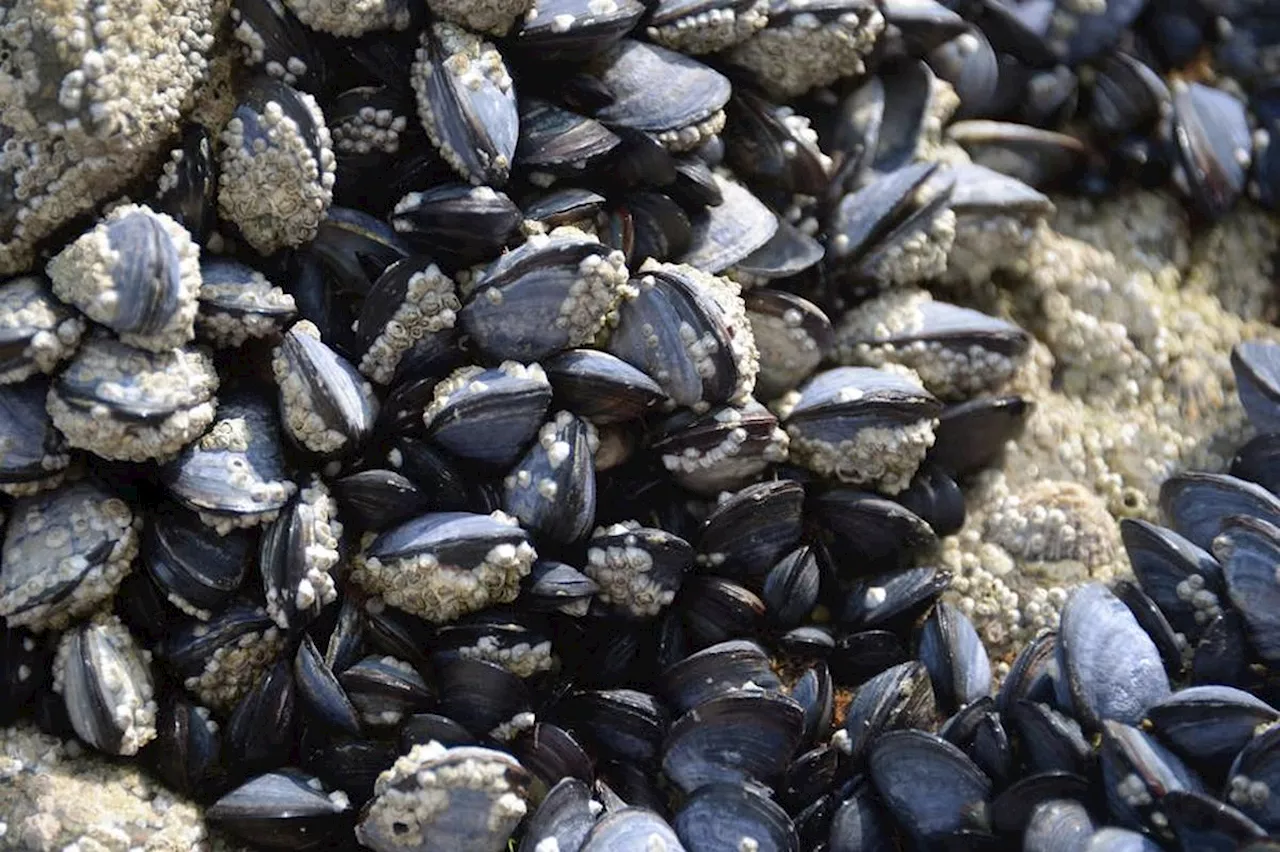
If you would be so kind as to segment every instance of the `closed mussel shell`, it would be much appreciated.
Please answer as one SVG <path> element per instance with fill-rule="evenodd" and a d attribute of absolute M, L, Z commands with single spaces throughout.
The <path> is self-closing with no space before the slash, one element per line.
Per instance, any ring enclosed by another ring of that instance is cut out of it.
<path fill-rule="evenodd" d="M 541 426 L 551 401 L 552 391 L 544 371 L 536 364 L 526 366 L 510 360 L 494 368 L 471 366 L 460 368 L 435 387 L 433 399 L 423 413 L 423 421 L 432 440 L 453 454 L 498 469 L 507 469 L 515 462 Z"/>
<path fill-rule="evenodd" d="M 106 337 L 98 337 L 83 344 L 72 361 L 48 391 L 47 405 L 54 424 L 72 445 L 108 459 L 129 461 L 168 460 L 199 436 L 213 422 L 218 378 L 210 353 L 198 348 L 184 348 L 155 353 L 136 349 Z"/>
<path fill-rule="evenodd" d="M 50 373 L 63 360 L 71 356 L 79 344 L 87 323 L 71 308 L 54 297 L 44 279 L 33 274 L 12 278 L 0 285 L 0 383 L 9 384 L 22 381 L 39 373 Z"/>
<path fill-rule="evenodd" d="M 476 281 L 474 290 L 459 316 L 461 327 L 485 355 L 494 360 L 538 361 L 563 350 L 592 343 L 621 299 L 629 294 L 628 273 L 622 252 L 612 251 L 589 234 L 567 226 L 545 235 L 533 235 L 522 245 L 494 261 Z"/>
<path fill-rule="evenodd" d="M 193 338 L 198 295 L 201 288 L 200 254 L 189 233 L 169 216 L 139 205 L 124 205 L 115 209 L 90 231 L 64 248 L 46 267 L 55 295 L 85 312 L 89 318 L 117 332 L 125 344 L 159 353 L 185 344 Z"/>
<path fill-rule="evenodd" d="M 67 441 L 54 426 L 45 404 L 50 383 L 42 378 L 33 378 L 18 384 L 0 384 L 0 434 L 4 434 L 3 453 L 0 457 L 0 491 L 15 497 L 34 493 L 60 484 L 71 461 Z"/>
<path fill-rule="evenodd" d="M 597 425 L 626 422 L 640 417 L 665 399 L 665 393 L 648 375 L 615 356 L 603 351 L 591 349 L 571 349 L 548 359 L 543 365 L 559 404 Z"/>
<path fill-rule="evenodd" d="M 197 335 L 214 346 L 224 348 L 237 348 L 250 339 L 268 337 L 280 332 L 297 311 L 295 298 L 273 284 L 260 272 L 235 260 L 219 257 L 205 257 L 200 264 L 201 285 L 199 295 L 199 310 L 195 318 Z"/>
<path fill-rule="evenodd" d="M 500 512 L 486 515 L 458 512 L 428 513 L 384 532 L 371 540 L 354 561 L 351 579 L 368 592 L 382 595 L 389 605 L 439 624 L 492 604 L 509 602 L 517 596 L 521 579 L 528 574 L 536 553 L 516 520 Z"/>
<path fill-rule="evenodd" d="M 1063 610 L 1057 652 L 1062 694 L 1069 695 L 1076 716 L 1087 728 L 1098 728 L 1105 719 L 1133 725 L 1140 721 L 1148 707 L 1170 694 L 1169 682 L 1157 648 L 1122 602 L 1100 584 L 1088 584 L 1072 592 Z"/>
<path fill-rule="evenodd" d="M 443 361 L 447 351 L 454 345 L 454 328 L 461 305 L 454 281 L 446 275 L 427 257 L 410 257 L 395 262 L 378 277 L 362 305 L 355 329 L 359 359 L 357 366 L 362 374 L 382 385 L 390 384 L 404 361 Z"/>
<path fill-rule="evenodd" d="M 354 816 L 348 797 L 339 789 L 327 794 L 320 782 L 297 769 L 285 768 L 254 777 L 222 797 L 208 809 L 206 816 L 212 825 L 249 842 L 273 849 L 300 851 L 318 848 L 339 832 L 349 829 Z"/>
<path fill-rule="evenodd" d="M 61 694 L 72 726 L 79 737 L 94 748 L 111 755 L 132 755 L 156 736 L 154 686 L 150 668 L 150 653 L 141 648 L 120 620 L 114 616 L 101 614 L 62 635 L 53 667 L 55 692 Z"/>
<path fill-rule="evenodd" d="M 170 602 L 190 615 L 207 620 L 212 613 L 230 603 L 241 586 L 248 570 L 253 540 L 249 534 L 239 530 L 220 536 L 190 512 L 171 505 L 162 507 L 149 516 L 142 544 L 142 563 L 156 585 L 163 591 Z"/>
<path fill-rule="evenodd" d="M 440 21 L 424 30 L 411 74 L 411 82 L 417 96 L 418 114 L 431 140 L 443 157 L 463 178 L 476 185 L 502 186 L 508 178 L 515 153 L 519 131 L 519 117 L 513 84 L 501 55 L 493 44 L 454 24 Z"/>
<path fill-rule="evenodd" d="M 90 479 L 17 500 L 13 505 L 0 554 L 0 611 L 9 626 L 28 626 L 35 630 L 61 629 L 77 618 L 91 613 L 114 595 L 138 552 L 142 519 L 135 516 L 128 504 Z"/>
<path fill-rule="evenodd" d="M 165 468 L 162 474 L 171 494 L 183 505 L 197 512 L 201 520 L 223 535 L 235 528 L 250 527 L 272 521 L 298 488 L 287 478 L 278 420 L 266 401 L 253 394 L 233 393 L 226 396 L 218 406 L 216 420 L 208 431 Z"/>

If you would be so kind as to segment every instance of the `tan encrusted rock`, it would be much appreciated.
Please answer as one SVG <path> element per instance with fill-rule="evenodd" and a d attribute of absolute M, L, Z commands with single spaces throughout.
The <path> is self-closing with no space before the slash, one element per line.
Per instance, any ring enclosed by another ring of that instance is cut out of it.
<path fill-rule="evenodd" d="M 177 797 L 142 772 L 135 764 L 106 762 L 76 744 L 64 744 L 25 725 L 0 729 L 0 850 L 33 852 L 236 852 L 243 848 L 208 834 L 198 807 Z"/>

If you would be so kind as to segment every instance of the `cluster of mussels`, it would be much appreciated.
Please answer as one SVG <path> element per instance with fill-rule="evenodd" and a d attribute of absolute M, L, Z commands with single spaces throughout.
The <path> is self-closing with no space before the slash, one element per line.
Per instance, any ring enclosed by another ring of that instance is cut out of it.
<path fill-rule="evenodd" d="M 173 789 L 206 805 L 209 822 L 259 848 L 566 852 L 952 849 L 1273 851 L 1280 823 L 1280 713 L 1270 703 L 1280 645 L 1280 347 L 1245 343 L 1234 359 L 1242 400 L 1259 431 L 1228 474 L 1178 474 L 1161 492 L 1169 528 L 1127 520 L 1122 532 L 1138 583 L 1081 586 L 1067 601 L 1060 626 L 1025 647 L 996 691 L 991 660 L 964 610 L 938 600 L 950 577 L 929 563 L 933 545 L 965 524 L 963 485 L 1017 436 L 1034 402 L 1016 391 L 1033 341 L 1016 325 L 930 295 L 949 264 L 991 267 L 1018 253 L 1053 206 L 1042 189 L 1106 192 L 1125 175 L 1180 188 L 1202 220 L 1220 218 L 1246 191 L 1266 207 L 1280 202 L 1277 16 L 1265 0 L 1053 2 L 894 0 L 233 0 L 223 22 L 242 62 L 218 126 L 191 122 L 157 176 L 47 248 L 43 262 L 0 284 L 0 618 L 0 719 L 26 718 L 108 755 L 135 757 Z M 101 20 L 60 41 L 65 13 L 13 20 L 0 13 L 0 117 L 22 105 L 51 134 L 126 136 L 127 114 L 96 110 L 129 58 L 90 49 L 57 85 L 21 85 L 114 30 Z M 0 179 L 0 229 L 53 216 Z M 1 158 L 20 156 L 27 127 L 0 123 Z"/>

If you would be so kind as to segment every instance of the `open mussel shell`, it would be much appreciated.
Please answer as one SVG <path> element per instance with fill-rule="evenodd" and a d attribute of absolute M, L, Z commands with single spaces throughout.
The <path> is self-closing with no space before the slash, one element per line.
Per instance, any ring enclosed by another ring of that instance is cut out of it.
<path fill-rule="evenodd" d="M 872 282 L 877 290 L 885 283 L 909 283 L 945 269 L 946 255 L 953 237 L 955 216 L 947 209 L 955 182 L 954 176 L 940 172 L 936 163 L 915 163 L 895 170 L 842 197 L 827 224 L 828 238 L 824 266 L 836 279 L 862 286 Z"/>
<path fill-rule="evenodd" d="M 323 607 L 337 599 L 337 589 L 331 573 L 340 560 L 339 547 L 343 529 L 337 518 L 337 505 L 319 477 L 314 477 L 309 487 L 302 489 L 262 535 L 258 565 L 263 581 L 264 596 L 268 613 L 282 629 L 298 628 L 317 615 Z"/>
<path fill-rule="evenodd" d="M 388 604 L 439 624 L 492 604 L 509 602 L 517 596 L 521 580 L 528 572 L 537 555 L 517 521 L 501 512 L 485 515 L 460 512 L 428 513 L 384 532 L 368 543 L 354 561 L 352 580 L 372 594 L 381 594 Z"/>
<path fill-rule="evenodd" d="M 1061 682 L 1059 686 L 1061 695 L 1068 696 L 1077 718 L 1087 727 L 1096 729 L 1106 720 L 1136 725 L 1149 707 L 1170 694 L 1169 682 L 1158 649 L 1126 606 L 1101 584 L 1088 584 L 1073 591 L 1063 608 L 1057 654 Z"/>
<path fill-rule="evenodd" d="M 74 354 L 86 327 L 86 322 L 77 312 L 54 297 L 44 279 L 35 275 L 26 275 L 11 279 L 0 285 L 0 384 L 16 383 L 40 373 L 51 373 L 60 362 Z"/>
<path fill-rule="evenodd" d="M 171 603 L 189 615 L 205 620 L 231 602 L 243 583 L 250 562 L 253 540 L 248 533 L 238 530 L 220 536 L 193 513 L 167 504 L 149 515 L 142 543 L 142 564 L 153 581 Z"/>
<path fill-rule="evenodd" d="M 693 547 L 683 539 L 662 529 L 643 527 L 633 520 L 595 529 L 588 543 L 587 562 L 582 571 L 600 586 L 595 598 L 618 613 L 633 618 L 653 617 L 672 602 L 684 579 L 684 575 L 693 562 Z"/>
<path fill-rule="evenodd" d="M 970 827 L 975 815 L 982 812 L 992 792 L 991 781 L 959 748 L 934 735 L 918 730 L 884 732 L 872 745 L 868 762 L 871 778 L 886 808 L 915 837 L 924 842 L 936 842 L 963 828 Z"/>
<path fill-rule="evenodd" d="M 545 235 L 532 235 L 524 244 L 495 260 L 475 282 L 474 290 L 459 316 L 461 327 L 485 356 L 493 360 L 538 361 L 565 349 L 587 345 L 593 341 L 626 293 L 628 273 L 622 252 L 611 250 L 593 237 L 574 228 L 562 228 Z"/>
<path fill-rule="evenodd" d="M 339 789 L 327 794 L 319 780 L 293 768 L 283 768 L 254 777 L 222 797 L 206 810 L 206 818 L 216 827 L 248 842 L 271 849 L 300 851 L 318 848 L 329 842 L 332 837 L 345 830 L 349 831 L 354 818 L 348 797 Z"/>
<path fill-rule="evenodd" d="M 377 852 L 403 852 L 406 848 L 405 836 L 418 839 L 412 849 L 449 849 L 461 852 L 490 852 L 505 846 L 512 832 L 528 810 L 528 790 L 533 778 L 516 759 L 505 753 L 480 747 L 446 747 L 434 743 L 415 747 L 378 778 L 374 796 L 356 827 L 356 840 Z"/>
<path fill-rule="evenodd" d="M 220 134 L 218 210 L 222 219 L 234 225 L 249 245 L 265 257 L 281 249 L 300 246 L 313 239 L 331 203 L 336 163 L 322 112 L 313 97 L 271 77 L 256 77 Z"/>
<path fill-rule="evenodd" d="M 544 362 L 543 366 L 553 389 L 557 403 L 598 426 L 631 421 L 640 417 L 666 398 L 661 388 L 645 373 L 609 353 L 593 349 L 573 349 L 561 353 Z"/>
<path fill-rule="evenodd" d="M 106 337 L 98 337 L 81 346 L 73 360 L 49 390 L 47 405 L 54 424 L 72 446 L 87 450 L 106 459 L 127 461 L 168 460 L 201 434 L 213 422 L 218 377 L 210 354 L 199 348 L 183 348 L 157 353 L 147 352 Z"/>
<path fill-rule="evenodd" d="M 71 461 L 66 440 L 54 426 L 46 405 L 49 382 L 42 378 L 33 378 L 18 384 L 0 384 L 0 434 L 5 436 L 0 442 L 0 491 L 13 496 L 28 495 L 60 484 Z"/>
<path fill-rule="evenodd" d="M 493 44 L 451 22 L 436 22 L 423 31 L 410 78 L 417 97 L 418 114 L 432 142 L 445 160 L 464 179 L 476 185 L 502 186 L 509 176 L 519 134 L 519 116 L 513 83 L 501 54 Z"/>
<path fill-rule="evenodd" d="M 196 316 L 196 330 L 201 339 L 221 348 L 237 348 L 250 339 L 269 337 L 281 331 L 285 323 L 296 314 L 297 308 L 293 297 L 274 285 L 260 272 L 231 258 L 205 257 L 200 263 L 201 287 L 199 293 L 199 311 Z"/>
<path fill-rule="evenodd" d="M 80 739 L 99 750 L 112 755 L 132 755 L 156 736 L 154 686 L 150 668 L 150 653 L 142 649 L 117 617 L 101 614 L 62 635 L 53 667 L 53 690 L 62 695 L 70 721 Z"/>
<path fill-rule="evenodd" d="M 234 528 L 251 527 L 273 520 L 298 487 L 287 478 L 277 419 L 266 402 L 251 394 L 230 394 L 219 404 L 217 418 L 207 433 L 164 469 L 163 476 L 172 495 L 187 508 L 195 510 L 203 522 L 223 534 Z"/>
<path fill-rule="evenodd" d="M 1088 152 L 1086 145 L 1074 136 L 1016 123 L 984 120 L 968 120 L 954 123 L 946 129 L 947 138 L 964 148 L 976 164 L 996 170 L 1037 189 L 1046 189 L 1077 176 L 1083 170 Z"/>
<path fill-rule="evenodd" d="M 435 387 L 433 399 L 423 413 L 423 421 L 432 440 L 453 454 L 498 469 L 507 469 L 516 461 L 540 428 L 551 401 L 552 391 L 545 372 L 536 364 L 526 366 L 513 361 L 507 361 L 494 368 L 471 366 L 459 368 Z"/>
<path fill-rule="evenodd" d="M 0 555 L 0 612 L 10 627 L 28 626 L 35 630 L 61 629 L 75 619 L 90 613 L 112 598 L 138 552 L 141 519 L 136 517 L 126 502 L 89 479 L 19 499 L 13 504 Z"/>
<path fill-rule="evenodd" d="M 791 441 L 791 459 L 823 476 L 854 484 L 871 484 L 890 495 L 905 489 L 934 440 L 933 425 L 942 405 L 913 378 L 899 373 L 864 367 L 837 367 L 817 374 L 802 386 L 774 403 Z"/>
<path fill-rule="evenodd" d="M 1144 731 L 1115 721 L 1108 720 L 1103 723 L 1100 760 L 1108 807 L 1118 822 L 1135 828 L 1146 827 L 1153 829 L 1157 837 L 1169 835 L 1167 819 L 1162 812 L 1162 795 L 1172 790 L 1204 791 L 1203 782 L 1177 756 Z"/>
<path fill-rule="evenodd" d="M 84 312 L 89 318 L 116 331 L 124 343 L 158 353 L 184 345 L 193 338 L 197 296 L 201 287 L 199 252 L 189 233 L 169 216 L 138 205 L 124 205 L 114 210 L 98 224 L 64 249 L 46 265 L 54 295 Z"/>
<path fill-rule="evenodd" d="M 699 788 L 684 804 L 672 820 L 672 826 L 688 852 L 708 852 L 737 849 L 750 839 L 761 852 L 799 852 L 801 847 L 790 817 L 782 807 L 756 788 L 727 783 L 713 783 Z"/>
<path fill-rule="evenodd" d="M 776 106 L 747 90 L 739 89 L 734 92 L 727 109 L 727 160 L 737 173 L 759 185 L 812 196 L 819 196 L 826 190 L 832 160 L 819 147 L 817 134 L 811 127 L 808 119 L 789 108 Z"/>
<path fill-rule="evenodd" d="M 780 775 L 799 743 L 804 723 L 803 709 L 791 698 L 761 691 L 746 691 L 714 698 L 701 704 L 674 722 L 663 746 L 662 765 L 664 773 L 684 792 L 689 793 L 714 782 L 740 784 L 749 780 L 767 781 Z"/>
<path fill-rule="evenodd" d="M 371 433 L 378 413 L 378 403 L 370 385 L 351 364 L 321 341 L 318 327 L 303 319 L 293 325 L 273 353 L 272 370 L 277 383 L 281 420 L 286 432 L 296 444 L 318 455 L 330 455 L 358 448 Z"/>

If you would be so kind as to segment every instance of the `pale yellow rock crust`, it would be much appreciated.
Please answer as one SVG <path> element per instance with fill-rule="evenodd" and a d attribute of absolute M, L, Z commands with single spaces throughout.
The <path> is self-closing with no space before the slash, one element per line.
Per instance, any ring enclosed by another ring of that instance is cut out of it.
<path fill-rule="evenodd" d="M 198 807 L 170 793 L 144 773 L 137 764 L 111 763 L 91 755 L 76 743 L 62 743 L 27 726 L 0 728 L 0 829 L 0 850 L 19 852 L 60 852 L 71 848 L 84 852 L 238 852 L 243 848 L 208 833 Z"/>
<path fill-rule="evenodd" d="M 1086 580 L 1107 582 L 1130 574 L 1114 519 L 1130 516 L 1158 520 L 1158 486 L 1174 471 L 1185 469 L 1225 470 L 1235 449 L 1252 435 L 1237 399 L 1229 361 L 1230 348 L 1241 339 L 1280 336 L 1268 323 L 1277 315 L 1271 255 L 1280 232 L 1278 220 L 1245 204 L 1218 226 L 1192 236 L 1180 201 L 1167 195 L 1143 192 L 1123 195 L 1104 204 L 1057 197 L 1058 216 L 1036 231 L 1024 252 L 1010 255 L 1013 265 L 962 282 L 964 270 L 948 270 L 953 283 L 938 294 L 1019 323 L 1037 337 L 1030 359 L 1012 383 L 1038 405 L 1021 440 L 1008 448 L 1003 468 L 983 474 L 966 491 L 969 514 L 964 532 L 943 542 L 938 561 L 957 576 L 949 597 L 972 617 L 1001 667 L 1040 628 L 1054 626 L 1069 589 Z"/>

